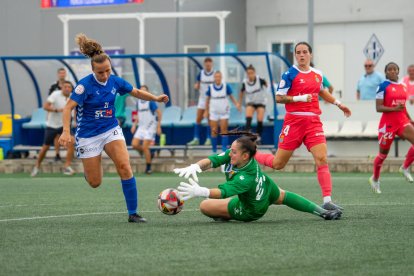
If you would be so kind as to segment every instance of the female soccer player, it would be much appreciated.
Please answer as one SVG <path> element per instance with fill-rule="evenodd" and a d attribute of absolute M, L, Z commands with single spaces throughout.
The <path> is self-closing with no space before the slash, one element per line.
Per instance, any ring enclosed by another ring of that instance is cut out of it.
<path fill-rule="evenodd" d="M 319 106 L 318 96 L 322 97 L 326 102 L 337 105 L 339 109 L 343 111 L 346 117 L 351 116 L 351 111 L 347 107 L 337 100 L 327 91 L 323 87 L 322 83 L 323 77 L 321 72 L 311 67 L 310 63 L 312 56 L 312 48 L 307 42 L 299 42 L 295 47 L 295 57 L 298 64 L 291 67 L 288 71 L 284 73 L 277 89 L 276 98 L 277 103 L 284 103 L 286 108 L 286 114 L 283 126 L 279 138 L 278 149 L 275 155 L 260 153 L 256 154 L 256 159 L 259 163 L 278 170 L 283 169 L 296 149 L 304 143 L 313 156 L 317 169 L 317 177 L 322 191 L 323 201 L 323 208 L 328 209 L 338 209 L 340 207 L 332 202 L 331 196 L 332 188 L 332 182 L 327 160 L 327 151 L 326 140 L 319 116 L 321 113 Z"/>
<path fill-rule="evenodd" d="M 194 138 L 186 145 L 199 145 L 200 140 L 201 123 L 204 117 L 208 119 L 208 113 L 206 110 L 206 93 L 210 84 L 214 83 L 214 74 L 215 72 L 213 68 L 213 61 L 210 57 L 204 58 L 204 68 L 200 72 L 197 77 L 197 81 L 194 86 L 195 89 L 199 91 L 199 96 L 198 100 L 196 120 L 194 128 Z M 211 145 L 210 128 L 208 125 L 207 130 L 207 138 L 204 145 Z"/>
<path fill-rule="evenodd" d="M 138 100 L 137 103 L 138 120 L 136 120 L 131 128 L 131 131 L 134 135 L 132 142 L 132 147 L 137 150 L 144 153 L 146 161 L 146 167 L 145 174 L 152 174 L 151 167 L 151 157 L 150 146 L 155 139 L 156 134 L 161 136 L 161 122 L 162 116 L 161 112 L 158 108 L 157 104 L 154 102 L 143 100 Z M 146 85 L 142 85 L 140 89 L 144 91 L 148 91 L 148 87 Z"/>
<path fill-rule="evenodd" d="M 265 110 L 266 96 L 265 96 L 267 85 L 266 81 L 257 75 L 255 69 L 252 65 L 249 65 L 246 70 L 247 78 L 243 82 L 239 97 L 239 104 L 242 104 L 244 94 L 246 94 L 246 130 L 250 131 L 253 116 L 255 111 L 257 114 L 257 134 L 259 135 L 258 142 L 260 141 L 263 129 L 263 122 L 265 114 Z"/>
<path fill-rule="evenodd" d="M 414 181 L 409 171 L 410 166 L 414 160 L 414 128 L 410 117 L 405 106 L 408 94 L 405 84 L 398 83 L 399 68 L 396 63 L 390 62 L 385 67 L 386 80 L 378 86 L 376 97 L 376 110 L 383 113 L 379 125 L 379 153 L 374 161 L 373 174 L 369 180 L 372 189 L 374 193 L 381 193 L 379 180 L 381 167 L 387 156 L 393 141 L 396 135 L 409 141 L 412 145 L 407 153 L 405 161 L 398 171 L 411 183 Z"/>
<path fill-rule="evenodd" d="M 256 220 L 262 217 L 267 211 L 269 206 L 275 204 L 283 204 L 300 211 L 310 213 L 321 217 L 327 220 L 339 219 L 342 213 L 340 210 L 326 210 L 314 203 L 294 193 L 280 189 L 266 174 L 261 171 L 260 167 L 254 157 L 257 147 L 255 142 L 258 136 L 253 135 L 249 136 L 243 136 L 239 138 L 232 143 L 231 148 L 224 153 L 217 155 L 213 155 L 185 168 L 173 170 L 176 174 L 187 177 L 192 176 L 189 180 L 190 184 L 181 181 L 178 189 L 185 200 L 195 197 L 211 198 L 211 200 L 202 201 L 200 205 L 200 209 L 203 214 L 217 220 L 235 220 L 248 222 Z M 226 183 L 221 184 L 216 188 L 210 189 L 199 186 L 196 173 L 206 170 L 210 168 L 215 168 L 225 164 Z M 229 198 L 236 195 L 237 197 Z"/>
<path fill-rule="evenodd" d="M 136 223 L 147 221 L 137 214 L 137 208 L 138 200 L 136 184 L 129 161 L 129 157 L 123 134 L 115 116 L 114 104 L 116 93 L 123 95 L 127 93 L 136 98 L 161 102 L 168 102 L 168 95 L 155 96 L 147 92 L 133 87 L 123 79 L 111 74 L 111 61 L 109 57 L 103 50 L 100 44 L 94 40 L 90 39 L 83 34 L 77 34 L 76 41 L 82 54 L 90 58 L 93 73 L 80 80 L 73 92 L 63 111 L 63 132 L 59 140 L 61 145 L 68 146 L 72 142 L 70 138 L 70 113 L 76 106 L 77 114 L 77 129 L 75 135 L 77 155 L 82 159 L 84 170 L 85 178 L 92 188 L 100 187 L 103 175 L 101 163 L 101 156 L 103 149 L 114 163 L 120 176 L 129 216 L 127 221 Z"/>
<path fill-rule="evenodd" d="M 228 99 L 229 97 L 240 113 L 241 107 L 232 94 L 232 88 L 227 84 L 222 82 L 222 74 L 220 71 L 216 71 L 214 75 L 214 84 L 210 85 L 206 93 L 206 109 L 208 112 L 211 131 L 211 136 L 212 150 L 214 154 L 217 150 L 217 135 L 219 126 L 221 132 L 226 133 L 228 128 L 228 120 L 230 116 L 230 107 Z M 228 137 L 223 135 L 222 140 L 222 152 L 226 151 L 228 143 Z"/>

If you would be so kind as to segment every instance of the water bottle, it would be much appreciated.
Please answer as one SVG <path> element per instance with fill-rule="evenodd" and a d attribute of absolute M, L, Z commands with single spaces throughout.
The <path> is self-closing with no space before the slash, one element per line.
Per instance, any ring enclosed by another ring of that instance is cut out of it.
<path fill-rule="evenodd" d="M 166 144 L 166 134 L 162 133 L 160 136 L 160 143 L 159 141 L 160 145 L 161 146 L 165 146 Z"/>

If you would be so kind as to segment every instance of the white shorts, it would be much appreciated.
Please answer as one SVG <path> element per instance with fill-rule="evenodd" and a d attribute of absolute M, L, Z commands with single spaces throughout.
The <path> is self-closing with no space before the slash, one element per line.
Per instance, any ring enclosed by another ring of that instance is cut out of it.
<path fill-rule="evenodd" d="M 200 109 L 206 109 L 206 97 L 200 96 L 199 96 L 197 108 Z"/>
<path fill-rule="evenodd" d="M 214 121 L 218 121 L 224 119 L 229 119 L 230 115 L 230 112 L 221 113 L 217 113 L 211 112 L 209 114 L 209 120 Z"/>
<path fill-rule="evenodd" d="M 78 158 L 89 158 L 101 155 L 105 145 L 113 141 L 118 140 L 125 140 L 122 130 L 119 126 L 117 126 L 105 132 L 94 137 L 84 138 L 76 138 L 76 152 Z"/>
<path fill-rule="evenodd" d="M 151 128 L 147 129 L 142 127 L 138 127 L 138 128 L 134 135 L 134 139 L 145 140 L 154 140 L 156 135 L 156 128 Z"/>

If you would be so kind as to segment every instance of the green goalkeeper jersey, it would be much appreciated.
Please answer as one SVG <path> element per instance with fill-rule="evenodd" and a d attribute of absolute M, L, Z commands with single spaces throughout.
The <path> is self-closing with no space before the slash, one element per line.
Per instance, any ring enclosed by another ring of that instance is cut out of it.
<path fill-rule="evenodd" d="M 234 168 L 230 163 L 229 149 L 227 151 L 218 155 L 213 155 L 208 157 L 214 168 L 225 165 L 225 170 L 226 182 L 217 186 L 221 191 L 221 198 L 227 198 L 237 195 L 243 210 L 251 219 L 257 219 L 264 215 L 270 205 L 274 204 L 279 196 L 279 189 L 272 179 L 263 173 L 256 160 L 253 157 L 243 168 Z"/>

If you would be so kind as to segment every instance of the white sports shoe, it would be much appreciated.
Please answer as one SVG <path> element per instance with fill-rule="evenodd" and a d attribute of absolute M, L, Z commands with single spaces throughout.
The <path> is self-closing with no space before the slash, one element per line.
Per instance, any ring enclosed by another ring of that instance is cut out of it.
<path fill-rule="evenodd" d="M 38 168 L 35 166 L 34 166 L 31 173 L 31 177 L 35 177 L 39 172 L 39 168 Z"/>
<path fill-rule="evenodd" d="M 369 179 L 369 181 L 372 191 L 377 194 L 381 194 L 382 193 L 380 189 L 380 184 L 379 180 L 377 181 L 374 180 L 372 175 Z"/>
<path fill-rule="evenodd" d="M 408 169 L 405 169 L 401 166 L 399 169 L 399 171 L 406 179 L 409 183 L 413 183 L 414 181 L 413 177 L 411 175 Z"/>
<path fill-rule="evenodd" d="M 75 171 L 69 166 L 64 169 L 63 174 L 68 175 L 74 175 L 75 173 Z"/>

